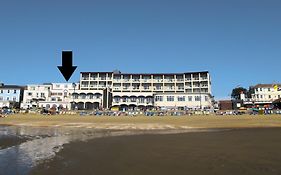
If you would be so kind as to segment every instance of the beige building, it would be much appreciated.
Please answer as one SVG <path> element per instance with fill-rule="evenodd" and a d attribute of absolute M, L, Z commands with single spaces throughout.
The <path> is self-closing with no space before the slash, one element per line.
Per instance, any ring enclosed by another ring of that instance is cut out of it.
<path fill-rule="evenodd" d="M 271 104 L 273 101 L 281 98 L 281 84 L 258 84 L 252 88 L 254 88 L 254 94 L 253 92 L 251 101 L 257 104 Z"/>
<path fill-rule="evenodd" d="M 73 100 L 72 95 L 74 91 L 74 86 L 70 83 L 47 83 L 45 84 L 31 85 L 27 85 L 24 91 L 23 96 L 23 100 L 21 104 L 21 108 L 27 109 L 28 108 L 36 107 L 45 108 L 57 107 L 70 109 L 71 107 L 71 103 Z M 78 84 L 75 85 L 78 87 Z"/>
<path fill-rule="evenodd" d="M 80 86 L 79 91 L 76 92 L 75 102 L 80 103 L 80 109 L 82 106 L 88 109 L 98 106 L 105 108 L 118 107 L 123 109 L 134 108 L 150 108 L 154 107 L 163 108 L 191 108 L 204 109 L 212 107 L 211 82 L 209 71 L 181 73 L 122 73 L 118 70 L 113 72 L 80 72 Z M 94 102 L 90 97 L 94 94 L 99 95 L 99 101 Z M 84 99 L 89 99 L 83 101 L 78 99 L 78 98 L 82 99 L 82 94 Z M 89 103 L 97 103 L 94 105 Z"/>

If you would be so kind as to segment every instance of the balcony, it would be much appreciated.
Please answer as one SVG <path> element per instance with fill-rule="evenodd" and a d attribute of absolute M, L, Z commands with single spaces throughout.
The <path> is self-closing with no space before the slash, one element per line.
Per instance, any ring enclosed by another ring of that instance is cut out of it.
<path fill-rule="evenodd" d="M 164 82 L 167 83 L 172 83 L 176 81 L 173 79 L 164 79 Z"/>

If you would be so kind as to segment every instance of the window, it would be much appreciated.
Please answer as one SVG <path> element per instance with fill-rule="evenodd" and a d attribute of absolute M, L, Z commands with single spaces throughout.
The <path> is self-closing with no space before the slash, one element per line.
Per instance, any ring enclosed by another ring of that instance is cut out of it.
<path fill-rule="evenodd" d="M 144 85 L 144 89 L 147 90 L 149 89 L 149 86 L 148 85 Z"/>
<path fill-rule="evenodd" d="M 163 101 L 163 96 L 156 96 L 155 101 Z"/>
<path fill-rule="evenodd" d="M 52 96 L 51 101 L 56 101 L 56 99 L 57 98 L 53 97 Z"/>
<path fill-rule="evenodd" d="M 167 96 L 167 101 L 174 101 L 174 96 Z"/>
<path fill-rule="evenodd" d="M 7 90 L 7 93 L 10 93 L 10 90 Z"/>
<path fill-rule="evenodd" d="M 131 102 L 136 102 L 138 100 L 134 97 L 131 97 Z"/>
<path fill-rule="evenodd" d="M 156 89 L 159 90 L 163 89 L 162 88 L 162 86 L 158 85 L 156 85 Z"/>
<path fill-rule="evenodd" d="M 262 91 L 262 88 L 260 88 L 260 91 Z"/>
<path fill-rule="evenodd" d="M 58 84 L 56 84 L 56 88 L 60 88 L 60 85 Z"/>
<path fill-rule="evenodd" d="M 178 101 L 185 101 L 185 96 L 178 96 Z"/>
<path fill-rule="evenodd" d="M 192 101 L 192 96 L 188 96 L 188 101 Z"/>
<path fill-rule="evenodd" d="M 270 98 L 271 98 L 271 95 L 267 96 Z"/>
<path fill-rule="evenodd" d="M 41 97 L 45 97 L 45 94 L 43 93 L 41 93 Z"/>
<path fill-rule="evenodd" d="M 268 88 L 268 91 L 270 91 L 270 88 Z"/>
<path fill-rule="evenodd" d="M 3 101 L 3 97 L 0 96 L 0 101 Z"/>
<path fill-rule="evenodd" d="M 8 102 L 10 99 L 9 97 L 6 98 Z"/>
<path fill-rule="evenodd" d="M 263 98 L 263 95 L 260 95 L 260 98 Z"/>
<path fill-rule="evenodd" d="M 145 103 L 145 98 L 141 97 L 139 99 L 139 103 Z"/>
<path fill-rule="evenodd" d="M 13 97 L 13 101 L 16 101 L 16 97 Z"/>
<path fill-rule="evenodd" d="M 28 96 L 32 96 L 32 93 L 30 92 L 29 91 Z"/>
<path fill-rule="evenodd" d="M 208 101 L 208 96 L 205 96 L 205 101 Z"/>
<path fill-rule="evenodd" d="M 14 90 L 14 94 L 18 93 L 17 92 L 17 90 Z"/>
<path fill-rule="evenodd" d="M 3 90 L 1 90 L 0 93 L 3 93 Z"/>
<path fill-rule="evenodd" d="M 195 96 L 195 101 L 200 101 L 201 97 L 200 99 L 200 96 Z"/>

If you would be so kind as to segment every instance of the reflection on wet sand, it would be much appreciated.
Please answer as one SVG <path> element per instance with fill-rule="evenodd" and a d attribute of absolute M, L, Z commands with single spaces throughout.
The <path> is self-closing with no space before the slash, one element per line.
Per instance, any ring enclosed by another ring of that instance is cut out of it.
<path fill-rule="evenodd" d="M 29 138 L 26 142 L 16 145 L 11 145 L 10 147 L 0 150 L 0 174 L 28 174 L 31 168 L 37 165 L 41 162 L 54 157 L 58 151 L 62 149 L 64 144 L 67 144 L 73 141 L 86 141 L 90 139 L 109 136 L 132 135 L 137 134 L 152 133 L 152 132 L 145 130 L 117 130 L 119 129 L 109 130 L 80 128 L 66 127 L 32 127 L 20 126 L 22 127 L 11 126 L 9 127 L 5 126 L 0 129 L 1 133 L 0 142 L 2 137 L 8 137 Z M 158 134 L 186 132 L 188 130 L 159 130 Z M 154 130 L 153 130 L 153 134 L 158 132 Z M 189 132 L 196 131 L 194 130 L 189 130 Z"/>

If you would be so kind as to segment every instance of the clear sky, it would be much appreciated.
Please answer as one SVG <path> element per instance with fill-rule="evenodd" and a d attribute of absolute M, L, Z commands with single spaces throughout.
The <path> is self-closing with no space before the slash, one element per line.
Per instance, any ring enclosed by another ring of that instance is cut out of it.
<path fill-rule="evenodd" d="M 52 82 L 66 82 L 56 67 L 61 64 L 61 50 L 73 50 L 74 56 L 74 63 L 78 68 L 69 82 L 79 81 L 79 71 L 111 71 L 117 68 L 123 72 L 143 73 L 162 72 L 183 72 L 209 70 L 212 78 L 212 91 L 217 99 L 228 97 L 232 89 L 238 85 L 246 87 L 259 83 L 267 83 L 280 82 L 281 50 L 281 0 L 74 0 L 2 0 L 0 4 L 0 81 L 9 84 L 18 84 L 22 85 L 35 83 Z"/>

